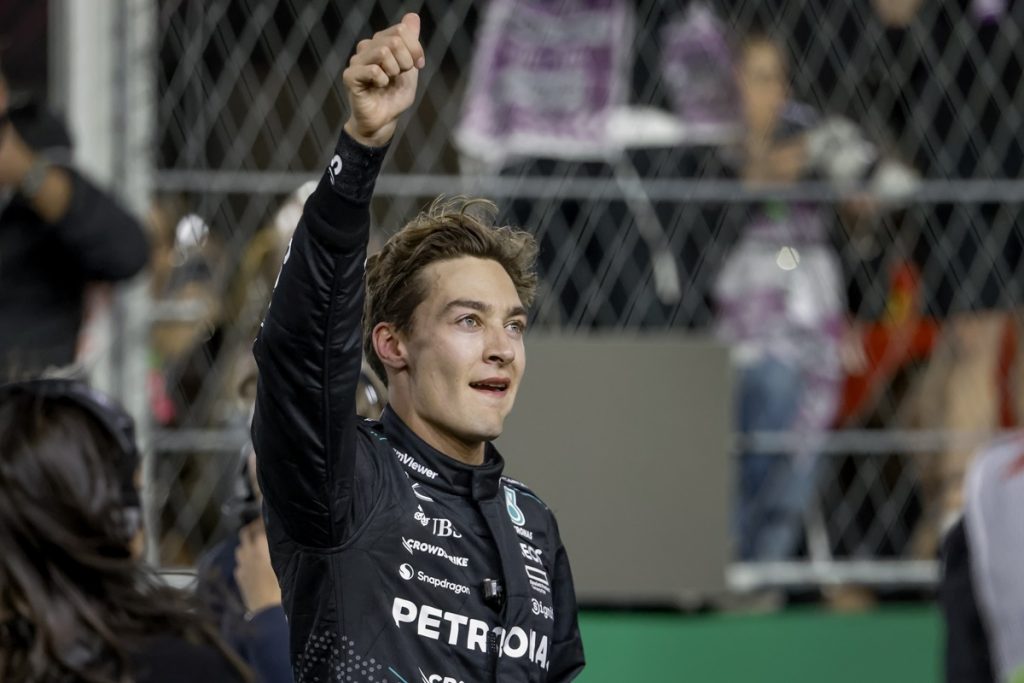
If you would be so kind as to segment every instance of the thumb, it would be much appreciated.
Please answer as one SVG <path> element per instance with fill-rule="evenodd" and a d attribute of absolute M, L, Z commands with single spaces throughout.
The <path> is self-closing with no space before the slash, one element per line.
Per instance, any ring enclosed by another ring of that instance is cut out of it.
<path fill-rule="evenodd" d="M 421 22 L 419 15 L 414 13 L 408 13 L 403 16 L 401 23 L 409 29 L 412 33 L 413 38 L 418 39 L 420 30 Z"/>

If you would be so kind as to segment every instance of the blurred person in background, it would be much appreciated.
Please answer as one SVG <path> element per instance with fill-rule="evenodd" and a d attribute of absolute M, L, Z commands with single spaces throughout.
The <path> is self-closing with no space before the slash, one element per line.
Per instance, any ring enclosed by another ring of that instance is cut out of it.
<path fill-rule="evenodd" d="M 873 5 L 886 30 L 886 55 L 898 54 L 915 45 L 914 62 L 892 70 L 884 81 L 868 85 L 894 89 L 902 106 L 892 108 L 889 121 L 899 145 L 928 178 L 949 180 L 1019 178 L 1024 170 L 1024 146 L 1020 134 L 1022 66 L 1005 55 L 1024 27 L 1024 4 L 1017 2 L 982 2 L 975 0 L 934 3 L 906 0 L 874 0 Z M 946 203 L 929 208 L 916 248 L 927 292 L 926 310 L 944 322 L 943 335 L 920 390 L 920 420 L 924 426 L 966 432 L 990 431 L 1000 427 L 1000 359 L 1010 325 L 1021 339 L 1015 313 L 1021 303 L 1020 269 L 1024 264 L 1024 242 L 1019 215 L 1020 206 L 990 202 L 961 205 Z M 976 449 L 952 445 L 936 457 L 929 453 L 921 470 L 925 509 L 913 550 L 917 556 L 934 556 L 939 532 L 962 510 L 964 478 Z M 1017 367 L 1024 366 L 1018 344 Z M 944 93 L 936 104 L 935 92 Z"/>
<path fill-rule="evenodd" d="M 1022 67 L 1016 53 L 1024 20 L 1024 3 L 1007 0 L 951 0 L 943 3 L 920 0 L 875 0 L 850 6 L 845 17 L 800 39 L 806 51 L 827 51 L 814 74 L 822 101 L 833 110 L 856 119 L 881 143 L 928 179 L 936 181 L 1017 179 L 1024 170 L 1024 150 L 1020 131 Z M 1020 273 L 1024 248 L 1018 204 L 951 198 L 910 210 L 893 217 L 896 243 L 882 242 L 874 249 L 882 271 L 901 246 L 918 266 L 923 290 L 923 312 L 942 323 L 942 336 L 914 393 L 915 401 L 900 419 L 904 425 L 968 433 L 989 431 L 1001 426 L 1000 362 L 1021 298 Z M 919 472 L 924 510 L 909 549 L 914 556 L 934 557 L 941 528 L 955 518 L 961 508 L 963 477 L 972 455 L 970 446 L 949 446 L 942 453 L 923 453 Z M 868 301 L 862 315 L 880 315 L 882 306 Z M 824 0 L 807 4 L 819 16 L 827 16 Z"/>
<path fill-rule="evenodd" d="M 1019 432 L 1009 437 L 997 440 L 978 449 L 969 467 L 965 484 L 965 508 L 963 516 L 953 525 L 942 544 L 942 570 L 938 596 L 945 623 L 945 680 L 951 683 L 1020 683 L 1024 682 L 1024 525 L 1020 524 L 1024 516 L 1024 434 Z"/>
<path fill-rule="evenodd" d="M 79 381 L 49 379 L 18 382 L 0 386 L 0 549 L 0 680 L 16 682 L 86 681 L 111 682 L 250 681 L 252 675 L 216 634 L 215 627 L 196 615 L 193 602 L 162 584 L 139 559 L 141 548 L 140 500 L 135 486 L 139 461 L 132 419 L 118 406 Z"/>
<path fill-rule="evenodd" d="M 229 248 L 214 228 L 175 197 L 164 197 L 154 208 L 157 239 L 153 271 L 153 295 L 162 305 L 158 310 L 165 311 L 152 326 L 150 383 L 151 411 L 161 425 L 173 429 L 205 428 L 240 429 L 248 425 L 255 388 L 255 363 L 250 350 L 291 237 L 300 218 L 304 201 L 317 185 L 310 181 L 289 194 L 270 220 L 246 240 L 236 257 L 228 258 Z M 175 479 L 192 502 L 185 504 L 172 502 L 162 510 L 162 557 L 167 563 L 189 564 L 210 559 L 209 545 L 223 536 L 224 520 L 220 505 L 224 495 L 209 495 L 210 482 L 221 480 L 222 463 L 207 452 L 168 453 L 161 461 L 162 470 Z M 232 574 L 237 537 L 236 533 L 216 545 L 216 553 L 230 565 L 223 573 L 234 587 Z M 360 405 L 379 402 L 383 392 L 375 379 L 360 383 Z M 374 418 L 380 415 L 380 408 L 359 414 Z M 233 623 L 241 623 L 243 613 L 239 610 Z"/>
<path fill-rule="evenodd" d="M 197 570 L 197 596 L 213 613 L 218 622 L 222 636 L 245 659 L 262 683 L 290 683 L 293 679 L 289 655 L 288 627 L 281 601 L 281 590 L 272 567 L 266 533 L 260 511 L 262 496 L 256 476 L 255 455 L 250 444 L 244 449 L 240 496 L 226 506 L 225 511 L 238 517 L 239 529 L 209 550 L 199 560 Z"/>
<path fill-rule="evenodd" d="M 726 257 L 714 286 L 717 335 L 730 344 L 737 369 L 737 418 L 740 433 L 799 432 L 806 443 L 794 451 L 745 450 L 740 457 L 736 523 L 738 560 L 788 560 L 799 550 L 805 509 L 815 489 L 814 435 L 829 427 L 837 407 L 843 373 L 840 350 L 845 310 L 840 263 L 830 242 L 829 223 L 820 205 L 779 200 L 754 204 L 736 243 Z M 761 28 L 753 27 L 736 44 L 736 75 L 744 124 L 741 142 L 725 152 L 726 163 L 748 186 L 786 185 L 811 176 L 814 170 L 808 133 L 818 117 L 790 99 L 788 55 L 784 43 Z"/>
<path fill-rule="evenodd" d="M 161 427 L 176 427 L 187 421 L 189 409 L 197 394 L 208 366 L 185 379 L 186 359 L 210 339 L 220 316 L 221 298 L 216 277 L 211 266 L 221 255 L 208 238 L 209 228 L 199 215 L 186 213 L 180 201 L 165 197 L 152 206 L 150 221 L 153 228 L 153 248 L 150 287 L 155 313 L 150 329 L 149 390 L 151 414 Z"/>
<path fill-rule="evenodd" d="M 160 206 L 159 248 L 154 261 L 154 296 L 179 312 L 162 319 L 153 327 L 153 363 L 154 411 L 165 426 L 215 427 L 239 423 L 248 413 L 248 403 L 238 401 L 237 389 L 254 369 L 251 348 L 289 242 L 301 215 L 301 206 L 316 185 L 308 182 L 287 197 L 270 221 L 239 245 L 237 258 L 228 258 L 227 247 L 201 216 L 187 212 L 170 200 Z"/>
<path fill-rule="evenodd" d="M 62 124 L 35 101 L 17 102 L 0 73 L 0 378 L 32 375 L 50 367 L 62 367 L 75 363 L 84 316 L 86 287 L 91 283 L 124 281 L 139 272 L 148 260 L 147 238 L 141 225 L 111 198 L 69 167 L 70 140 Z"/>
<path fill-rule="evenodd" d="M 185 199 L 167 195 L 152 207 L 155 229 L 152 288 L 156 313 L 150 339 L 149 397 L 151 413 L 158 424 L 171 430 L 210 429 L 241 430 L 247 428 L 254 388 L 251 344 L 266 306 L 289 236 L 265 226 L 243 244 L 235 238 L 236 247 L 225 244 L 225 237 L 198 214 L 190 212 Z M 159 461 L 160 472 L 182 490 L 184 499 L 173 498 L 161 509 L 161 558 L 164 563 L 189 566 L 203 560 L 201 554 L 223 535 L 225 520 L 220 506 L 224 495 L 222 460 L 200 444 L 188 449 L 163 453 Z M 239 390 L 244 384 L 250 396 L 242 396 Z"/>

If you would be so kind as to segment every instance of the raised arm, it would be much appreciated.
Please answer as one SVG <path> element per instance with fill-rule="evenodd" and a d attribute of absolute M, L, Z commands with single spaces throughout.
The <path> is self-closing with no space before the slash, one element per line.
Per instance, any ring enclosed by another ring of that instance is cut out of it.
<path fill-rule="evenodd" d="M 305 205 L 254 349 L 259 371 L 257 398 L 252 430 L 259 475 L 272 526 L 277 522 L 295 543 L 315 547 L 333 547 L 345 539 L 351 503 L 356 439 L 355 393 L 361 361 L 361 317 L 363 301 L 363 270 L 369 226 L 369 204 L 377 174 L 399 117 L 414 101 L 418 69 L 423 67 L 423 53 L 419 43 L 419 17 L 410 13 L 398 24 L 360 43 L 343 76 L 352 112 L 318 187 Z"/>
<path fill-rule="evenodd" d="M 149 257 L 148 241 L 141 225 L 110 196 L 73 171 L 51 164 L 22 138 L 9 117 L 7 86 L 0 74 L 0 192 L 17 191 L 24 205 L 42 220 L 37 229 L 73 258 L 85 280 L 114 281 L 130 278 L 144 267 Z"/>

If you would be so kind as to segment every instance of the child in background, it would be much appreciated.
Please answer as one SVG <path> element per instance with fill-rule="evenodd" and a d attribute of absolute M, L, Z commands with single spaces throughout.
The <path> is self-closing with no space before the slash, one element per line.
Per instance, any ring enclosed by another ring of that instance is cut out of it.
<path fill-rule="evenodd" d="M 740 458 L 736 530 L 739 560 L 783 560 L 791 557 L 799 548 L 804 512 L 815 487 L 815 439 L 833 420 L 841 389 L 840 345 L 845 323 L 844 289 L 839 258 L 830 242 L 827 215 L 818 204 L 778 200 L 751 204 L 737 242 L 730 252 L 715 282 L 716 333 L 732 345 L 736 373 L 737 419 L 739 432 L 791 432 L 803 435 L 796 450 L 769 452 L 744 448 Z M 792 184 L 809 174 L 811 156 L 808 133 L 817 120 L 813 112 L 790 101 L 787 58 L 783 44 L 760 31 L 747 34 L 736 53 L 736 76 L 744 120 L 740 142 L 726 152 L 727 163 L 749 186 Z"/>

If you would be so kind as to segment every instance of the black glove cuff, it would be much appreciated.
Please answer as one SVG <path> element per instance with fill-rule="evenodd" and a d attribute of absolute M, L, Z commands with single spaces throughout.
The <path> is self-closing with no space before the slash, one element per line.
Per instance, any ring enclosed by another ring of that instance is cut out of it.
<path fill-rule="evenodd" d="M 328 181 L 336 193 L 354 202 L 364 204 L 369 202 L 372 196 L 376 180 L 389 147 L 368 147 L 359 143 L 353 139 L 342 129 L 334 154 L 327 167 Z"/>

